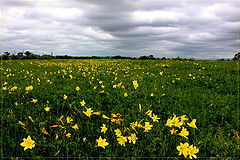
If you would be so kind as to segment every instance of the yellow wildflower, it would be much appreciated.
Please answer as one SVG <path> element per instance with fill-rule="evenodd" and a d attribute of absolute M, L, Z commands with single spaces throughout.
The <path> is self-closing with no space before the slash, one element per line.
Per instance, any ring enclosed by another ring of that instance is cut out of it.
<path fill-rule="evenodd" d="M 129 141 L 130 144 L 132 142 L 134 144 L 137 142 L 135 141 L 139 138 L 137 138 L 135 132 L 134 134 L 130 134 L 132 135 L 128 137 Z"/>
<path fill-rule="evenodd" d="M 150 125 L 150 123 L 149 122 L 145 122 L 144 130 L 145 128 L 144 132 L 149 132 L 147 131 L 151 130 L 151 127 L 154 125 Z"/>
<path fill-rule="evenodd" d="M 177 146 L 177 150 L 179 151 L 179 155 L 183 154 L 186 159 L 189 153 L 189 148 L 188 150 L 189 144 L 187 143 L 183 143 L 185 144 L 180 143 L 180 146 Z"/>
<path fill-rule="evenodd" d="M 65 101 L 67 99 L 67 95 L 64 94 L 64 97 L 63 97 Z"/>
<path fill-rule="evenodd" d="M 73 126 L 71 127 L 76 130 L 79 129 L 77 124 L 76 124 Z"/>
<path fill-rule="evenodd" d="M 177 135 L 179 135 L 188 139 L 187 137 L 189 134 L 189 133 L 186 128 L 182 127 L 182 131 Z"/>
<path fill-rule="evenodd" d="M 86 104 L 84 100 L 83 100 L 80 102 L 81 106 L 85 106 L 85 104 Z"/>
<path fill-rule="evenodd" d="M 71 123 L 73 120 L 71 117 L 67 117 L 67 123 Z"/>
<path fill-rule="evenodd" d="M 113 85 L 113 88 L 116 88 L 117 86 L 118 85 Z"/>
<path fill-rule="evenodd" d="M 40 130 L 45 134 L 50 136 L 46 130 L 44 129 L 46 128 L 41 128 Z"/>
<path fill-rule="evenodd" d="M 197 156 L 195 154 L 199 152 L 199 148 L 198 150 L 194 145 L 194 148 L 192 144 L 189 148 L 188 154 L 189 152 L 189 157 L 191 160 L 193 156 L 196 160 Z"/>
<path fill-rule="evenodd" d="M 38 100 L 37 99 L 33 99 L 33 97 L 31 102 L 35 104 L 35 102 L 36 104 Z"/>
<path fill-rule="evenodd" d="M 35 147 L 35 141 L 31 139 L 30 135 L 26 138 L 28 139 L 23 138 L 23 142 L 20 144 L 23 148 L 24 146 L 24 151 L 27 149 L 31 149 Z"/>
<path fill-rule="evenodd" d="M 127 141 L 127 137 L 121 136 L 120 135 L 118 139 L 117 137 L 118 142 L 121 146 L 125 146 L 125 144 Z"/>
<path fill-rule="evenodd" d="M 178 130 L 175 130 L 174 127 L 171 131 L 170 129 L 171 135 L 173 134 L 176 134 Z"/>
<path fill-rule="evenodd" d="M 107 142 L 106 143 L 106 139 L 102 139 L 101 136 L 100 136 L 98 140 L 96 140 L 98 144 L 97 145 L 96 147 L 103 147 L 105 149 L 106 146 L 110 144 Z"/>
<path fill-rule="evenodd" d="M 86 116 L 90 117 L 92 114 L 93 110 L 90 108 L 88 108 L 86 112 L 84 110 L 83 112 Z"/>
<path fill-rule="evenodd" d="M 181 118 L 181 122 L 184 124 L 186 123 L 184 121 L 189 119 L 185 116 L 187 115 L 183 115 L 179 118 Z"/>
<path fill-rule="evenodd" d="M 44 109 L 47 113 L 50 109 L 50 107 L 45 107 Z"/>
<path fill-rule="evenodd" d="M 7 87 L 2 87 L 3 90 L 7 90 Z"/>
<path fill-rule="evenodd" d="M 102 118 L 107 119 L 112 119 L 104 115 L 102 115 Z"/>
<path fill-rule="evenodd" d="M 69 133 L 65 135 L 67 136 L 65 137 L 70 138 L 71 136 L 71 134 Z"/>
<path fill-rule="evenodd" d="M 119 137 L 121 136 L 121 131 L 119 129 L 115 129 L 117 130 L 114 130 L 116 136 Z"/>
<path fill-rule="evenodd" d="M 128 94 L 126 93 L 124 93 L 124 97 L 128 97 Z"/>
<path fill-rule="evenodd" d="M 168 119 L 166 124 L 165 125 L 165 126 L 172 127 L 173 125 L 173 121 L 170 119 Z"/>
<path fill-rule="evenodd" d="M 196 119 L 193 119 L 191 123 L 186 123 L 191 127 L 197 129 L 199 128 L 197 128 L 195 122 L 196 124 Z"/>
<path fill-rule="evenodd" d="M 101 132 L 103 132 L 105 134 L 106 131 L 108 130 L 105 124 L 103 124 L 103 126 L 101 128 Z"/>
<path fill-rule="evenodd" d="M 148 110 L 145 114 L 149 116 L 151 119 L 152 115 L 152 110 Z"/>
<path fill-rule="evenodd" d="M 98 112 L 93 112 L 92 114 L 96 115 L 100 115 L 102 113 Z"/>
<path fill-rule="evenodd" d="M 33 88 L 33 86 L 28 86 L 28 88 L 27 86 L 25 90 L 27 91 L 31 91 Z"/>
<path fill-rule="evenodd" d="M 25 126 L 25 124 L 20 121 L 18 121 L 19 124 L 23 126 Z"/>
<path fill-rule="evenodd" d="M 28 117 L 34 124 L 34 121 L 31 116 L 28 116 Z"/>
<path fill-rule="evenodd" d="M 161 118 L 158 118 L 158 116 L 154 114 L 153 115 L 151 118 L 152 118 L 154 122 L 160 122 L 157 120 Z"/>
<path fill-rule="evenodd" d="M 81 90 L 80 89 L 78 86 L 74 89 L 77 91 Z"/>

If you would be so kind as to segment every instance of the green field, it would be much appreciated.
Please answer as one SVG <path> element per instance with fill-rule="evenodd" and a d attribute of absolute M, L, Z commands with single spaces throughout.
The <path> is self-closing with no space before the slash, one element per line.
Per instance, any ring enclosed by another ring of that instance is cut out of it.
<path fill-rule="evenodd" d="M 0 70 L 1 78 L 1 157 L 75 157 L 84 158 L 109 157 L 114 158 L 139 157 L 171 157 L 184 158 L 177 148 L 181 143 L 192 145 L 198 150 L 197 157 L 232 157 L 228 159 L 238 159 L 240 141 L 236 136 L 236 131 L 240 132 L 239 127 L 239 63 L 232 61 L 183 61 L 161 60 L 111 60 L 103 59 L 101 60 L 13 60 L 2 61 Z M 29 135 L 35 142 L 32 148 L 24 148 L 21 144 Z M 100 136 L 108 142 L 104 149 L 97 141 Z M 184 137 L 180 134 L 184 126 L 190 134 Z M 187 125 L 195 119 L 197 129 Z M 175 125 L 166 126 L 167 120 L 174 121 Z M 190 157 L 190 149 L 186 149 L 186 158 Z M 107 131 L 101 133 L 103 124 L 105 124 Z M 121 135 L 114 134 L 117 129 L 121 130 Z M 182 115 L 186 115 L 189 120 L 183 121 Z M 134 145 L 133 141 L 134 133 L 137 138 Z M 170 132 L 173 128 L 178 131 L 172 134 Z M 175 124 L 182 121 L 179 127 Z M 156 114 L 159 119 L 155 122 Z M 81 103 L 84 99 L 85 104 Z"/>

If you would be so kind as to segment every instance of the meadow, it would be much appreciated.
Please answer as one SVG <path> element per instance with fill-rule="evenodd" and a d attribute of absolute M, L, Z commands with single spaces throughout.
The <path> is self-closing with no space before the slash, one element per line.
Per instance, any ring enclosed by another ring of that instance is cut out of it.
<path fill-rule="evenodd" d="M 144 158 L 150 157 L 161 158 L 167 157 L 172 158 L 219 158 L 238 159 L 240 139 L 236 138 L 236 131 L 240 132 L 239 127 L 239 62 L 227 61 L 199 60 L 195 61 L 151 60 L 119 60 L 102 59 L 98 60 L 11 60 L 1 61 L 0 73 L 1 79 L 1 158 L 16 157 L 68 157 L 89 158 L 104 157 L 122 159 L 129 157 Z"/>

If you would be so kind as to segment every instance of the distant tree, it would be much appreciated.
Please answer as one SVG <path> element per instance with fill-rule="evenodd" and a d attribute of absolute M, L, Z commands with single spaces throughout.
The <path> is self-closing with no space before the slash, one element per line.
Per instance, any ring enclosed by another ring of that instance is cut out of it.
<path fill-rule="evenodd" d="M 139 58 L 140 60 L 144 60 L 149 59 L 149 56 L 140 56 Z"/>
<path fill-rule="evenodd" d="M 165 57 L 160 58 L 163 60 L 164 60 L 167 58 Z"/>
<path fill-rule="evenodd" d="M 27 56 L 29 56 L 33 54 L 29 51 L 26 51 L 24 54 Z"/>
<path fill-rule="evenodd" d="M 4 52 L 4 55 L 9 56 L 11 54 L 8 52 Z"/>
<path fill-rule="evenodd" d="M 240 52 L 239 52 L 236 54 L 235 55 L 232 60 L 235 61 L 239 61 L 240 59 Z"/>
<path fill-rule="evenodd" d="M 149 59 L 154 59 L 156 58 L 152 55 L 149 55 Z"/>
<path fill-rule="evenodd" d="M 20 57 L 24 56 L 23 55 L 23 52 L 19 52 L 18 55 Z"/>

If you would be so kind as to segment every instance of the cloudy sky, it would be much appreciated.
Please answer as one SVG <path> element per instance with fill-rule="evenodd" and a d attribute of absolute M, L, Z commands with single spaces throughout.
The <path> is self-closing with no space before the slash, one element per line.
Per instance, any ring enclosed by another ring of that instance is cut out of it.
<path fill-rule="evenodd" d="M 2 51 L 8 51 L 12 53 L 16 53 L 28 50 L 38 54 L 50 54 L 52 51 L 54 55 L 91 56 L 110 56 L 117 55 L 137 57 L 151 54 L 157 57 L 189 57 L 205 59 L 208 58 L 232 58 L 239 50 L 238 46 L 239 42 L 238 34 L 239 28 L 239 5 L 237 0 L 228 2 L 219 0 L 217 1 L 185 1 L 137 0 L 117 0 L 107 1 L 95 0 L 94 2 L 89 0 L 81 1 L 46 0 L 27 2 L 3 0 L 1 4 L 2 11 L 1 13 L 2 19 L 1 23 L 2 31 L 1 35 Z"/>

